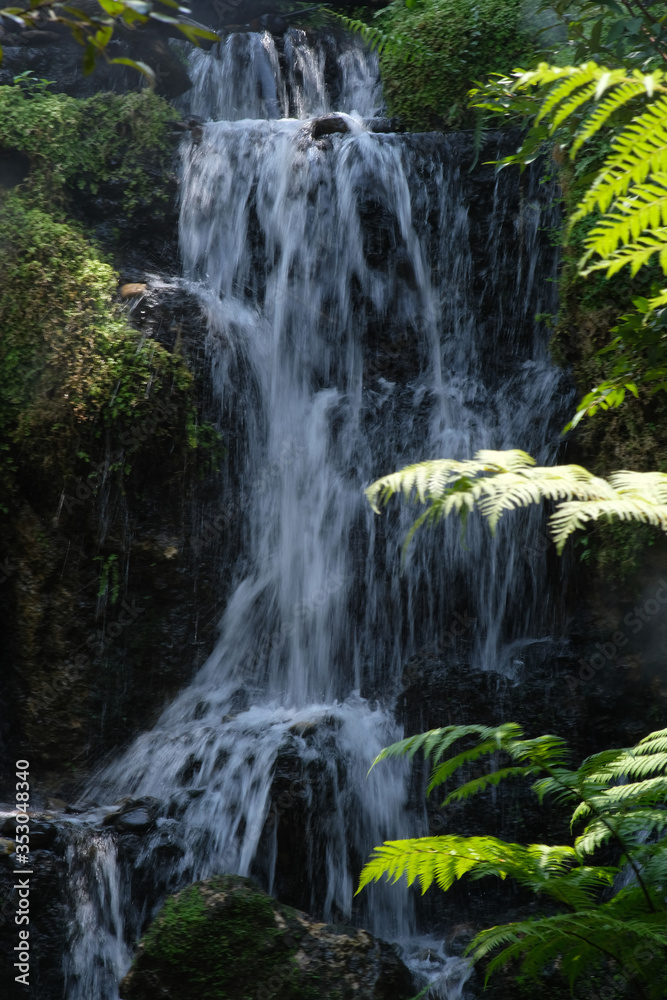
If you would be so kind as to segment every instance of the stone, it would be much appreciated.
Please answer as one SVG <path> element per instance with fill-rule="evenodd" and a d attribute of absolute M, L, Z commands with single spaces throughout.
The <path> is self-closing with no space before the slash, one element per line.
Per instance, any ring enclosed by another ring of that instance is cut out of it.
<path fill-rule="evenodd" d="M 121 286 L 120 293 L 122 299 L 126 299 L 142 295 L 147 291 L 147 286 L 145 283 L 131 282 Z"/>
<path fill-rule="evenodd" d="M 348 122 L 343 116 L 335 114 L 327 114 L 313 120 L 309 126 L 311 135 L 314 140 L 336 133 L 345 133 L 350 131 L 350 127 Z"/>
<path fill-rule="evenodd" d="M 8 839 L 4 838 L 0 838 L 0 856 L 8 856 L 14 853 L 15 849 L 15 844 L 13 840 Z"/>
<path fill-rule="evenodd" d="M 46 799 L 46 809 L 53 812 L 58 812 L 67 809 L 67 803 L 65 800 L 55 797 Z"/>
<path fill-rule="evenodd" d="M 121 809 L 113 811 L 107 814 L 102 821 L 102 826 L 112 826 L 121 833 L 145 834 L 154 828 L 156 818 L 160 810 L 161 801 L 151 795 L 136 799 L 125 797 L 119 801 Z"/>
<path fill-rule="evenodd" d="M 114 826 L 121 832 L 137 833 L 138 834 L 146 833 L 154 827 L 154 818 L 148 810 L 143 808 L 139 808 L 120 815 L 116 820 Z"/>
<path fill-rule="evenodd" d="M 195 883 L 168 899 L 139 946 L 132 967 L 120 985 L 122 1000 L 156 1000 L 171 997 L 181 1000 L 199 1000 L 203 996 L 217 996 L 235 1000 L 267 1000 L 271 997 L 293 1000 L 407 1000 L 415 991 L 411 975 L 392 947 L 363 930 L 321 923 L 304 913 L 276 902 L 248 879 L 226 874 Z"/>

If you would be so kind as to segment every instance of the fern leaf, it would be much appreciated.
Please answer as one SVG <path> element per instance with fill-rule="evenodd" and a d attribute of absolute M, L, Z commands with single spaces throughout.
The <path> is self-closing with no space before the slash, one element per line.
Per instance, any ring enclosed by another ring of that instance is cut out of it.
<path fill-rule="evenodd" d="M 573 160 L 584 144 L 605 126 L 613 114 L 619 111 L 631 101 L 646 93 L 647 86 L 644 80 L 626 79 L 620 81 L 623 71 L 615 71 L 609 75 L 609 85 L 613 87 L 617 80 L 620 84 L 610 95 L 596 107 L 579 130 L 570 149 L 570 156 Z M 596 100 L 601 95 L 596 91 Z"/>
<path fill-rule="evenodd" d="M 576 839 L 575 848 L 581 858 L 591 854 L 600 847 L 620 837 L 626 842 L 636 842 L 638 836 L 646 836 L 658 833 L 667 826 L 667 812 L 659 809 L 638 809 L 626 816 L 613 816 L 612 822 L 606 822 L 602 819 L 597 819 L 588 825 L 583 834 Z"/>
<path fill-rule="evenodd" d="M 564 70 L 569 72 L 567 78 L 559 82 L 550 92 L 544 101 L 536 119 L 538 123 L 548 117 L 555 108 L 569 97 L 578 89 L 595 81 L 594 92 L 597 85 L 597 80 L 599 69 L 597 65 L 591 62 L 578 67 L 568 67 Z M 543 84 L 551 81 L 542 77 L 529 82 Z M 526 77 L 521 77 L 518 85 L 526 82 Z"/>
<path fill-rule="evenodd" d="M 649 174 L 664 172 L 667 168 L 667 97 L 662 97 L 657 100 L 616 138 L 612 145 L 612 150 L 596 180 L 586 193 L 569 220 L 569 227 L 598 209 L 604 213 L 619 198 L 627 194 L 632 185 L 644 182 Z"/>
<path fill-rule="evenodd" d="M 523 777 L 531 771 L 527 767 L 513 767 L 503 768 L 467 782 L 450 793 L 443 802 L 443 807 L 453 802 L 465 800 L 473 795 L 483 792 L 490 786 L 494 786 L 509 777 Z"/>

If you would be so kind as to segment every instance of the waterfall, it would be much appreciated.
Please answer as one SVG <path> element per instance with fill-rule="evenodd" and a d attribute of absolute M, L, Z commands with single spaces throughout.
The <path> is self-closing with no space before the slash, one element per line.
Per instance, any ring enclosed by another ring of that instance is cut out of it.
<path fill-rule="evenodd" d="M 291 29 L 278 44 L 267 34 L 233 35 L 215 51 L 193 55 L 191 112 L 209 119 L 196 139 L 183 142 L 180 232 L 184 287 L 198 296 L 207 317 L 206 343 L 224 432 L 235 462 L 219 503 L 233 506 L 240 551 L 217 645 L 206 664 L 156 723 L 92 781 L 83 798 L 103 804 L 77 818 L 70 859 L 77 898 L 67 970 L 67 1000 L 115 1000 L 131 947 L 162 897 L 193 880 L 224 871 L 251 874 L 276 893 L 287 877 L 280 859 L 280 824 L 299 824 L 302 906 L 326 920 L 352 920 L 393 941 L 418 940 L 410 895 L 379 885 L 352 900 L 360 864 L 381 840 L 419 834 L 418 819 L 406 809 L 408 769 L 400 763 L 365 772 L 380 748 L 401 736 L 391 711 L 408 657 L 433 648 L 480 668 L 512 674 L 528 647 L 548 640 L 552 623 L 543 555 L 526 560 L 527 543 L 541 524 L 539 510 L 491 538 L 485 526 L 471 519 L 463 546 L 457 523 L 418 536 L 404 560 L 401 547 L 414 512 L 398 506 L 379 518 L 371 513 L 362 490 L 373 478 L 412 461 L 439 456 L 468 457 L 481 448 L 523 447 L 544 463 L 556 455 L 564 389 L 535 316 L 554 308 L 555 253 L 543 238 L 549 194 L 535 173 L 526 180 L 485 168 L 483 186 L 466 170 L 472 153 L 468 136 L 374 134 L 364 121 L 379 109 L 376 61 L 350 42 L 339 48 L 331 71 L 333 43 Z M 160 817 L 130 864 L 110 833 L 83 836 L 123 795 L 150 801 Z M 462 964 L 443 955 L 434 990 L 450 1000 L 462 994 Z M 347 130 L 314 139 L 309 117 L 334 107 Z"/>

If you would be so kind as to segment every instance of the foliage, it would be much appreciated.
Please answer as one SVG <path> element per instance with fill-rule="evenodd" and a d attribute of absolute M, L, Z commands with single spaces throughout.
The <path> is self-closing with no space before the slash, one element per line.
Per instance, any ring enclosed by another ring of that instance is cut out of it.
<path fill-rule="evenodd" d="M 474 105 L 507 115 L 517 113 L 529 116 L 531 123 L 520 149 L 502 162 L 524 165 L 541 153 L 545 140 L 554 140 L 567 149 L 571 160 L 602 133 L 611 135 L 609 151 L 592 176 L 567 222 L 570 235 L 578 223 L 586 223 L 579 272 L 584 276 L 598 270 L 611 277 L 627 266 L 632 277 L 656 259 L 663 274 L 667 273 L 667 74 L 662 70 L 610 69 L 590 61 L 579 66 L 556 67 L 543 64 L 531 72 L 516 71 L 511 78 L 501 78 L 474 93 Z M 645 386 L 650 394 L 667 389 L 667 340 L 665 333 L 667 290 L 655 286 L 652 294 L 633 296 L 635 312 L 624 315 L 612 332 L 618 334 L 603 351 L 613 353 L 609 376 L 585 395 L 568 430 L 585 416 L 620 405 L 629 392 L 638 397 L 638 386 Z"/>
<path fill-rule="evenodd" d="M 30 175 L 22 187 L 23 194 L 52 211 L 75 191 L 86 189 L 94 193 L 103 185 L 111 182 L 123 191 L 123 210 L 130 217 L 137 208 L 149 206 L 155 211 L 166 197 L 164 190 L 171 159 L 169 141 L 170 125 L 176 114 L 166 101 L 146 91 L 125 94 L 99 93 L 83 101 L 50 91 L 47 83 L 26 79 L 17 85 L 0 87 L 0 146 L 18 150 L 29 157 L 31 166 Z M 156 183 L 156 176 L 164 179 L 162 185 Z"/>
<path fill-rule="evenodd" d="M 109 431 L 118 441 L 137 419 L 150 417 L 158 399 L 169 397 L 176 410 L 187 407 L 193 379 L 180 357 L 170 354 L 154 341 L 146 341 L 128 323 L 113 297 L 118 283 L 114 271 L 74 223 L 57 221 L 39 208 L 28 208 L 16 192 L 9 192 L 0 206 L 0 270 L 4 276 L 0 292 L 0 327 L 4 332 L 0 345 L 0 435 L 4 443 L 6 469 L 14 466 L 20 450 L 22 466 L 31 461 L 41 468 L 55 467 L 67 471 L 77 450 L 90 455 L 95 441 L 103 440 Z M 174 421 L 162 421 L 153 434 L 169 435 Z"/>
<path fill-rule="evenodd" d="M 613 59 L 625 64 L 647 66 L 658 62 L 667 51 L 667 10 L 664 3 L 652 2 L 647 3 L 643 0 L 606 0 L 599 2 L 591 0 L 557 0 L 557 3 L 543 2 L 538 11 L 556 15 L 558 23 L 565 28 L 572 61 L 578 62 L 583 59 L 601 57 L 606 61 Z"/>
<path fill-rule="evenodd" d="M 83 70 L 86 75 L 92 72 L 98 58 L 103 57 L 110 63 L 131 66 L 146 76 L 152 85 L 156 77 L 153 69 L 144 62 L 124 57 L 108 58 L 107 48 L 116 30 L 135 30 L 142 25 L 155 24 L 168 25 L 186 39 L 196 44 L 201 40 L 218 41 L 218 35 L 189 19 L 190 10 L 175 0 L 86 0 L 76 5 L 62 0 L 29 0 L 28 4 L 0 8 L 0 26 L 4 20 L 22 29 L 39 28 L 46 24 L 61 24 L 69 28 L 74 39 L 83 46 Z M 2 50 L 0 46 L 0 64 L 2 61 Z"/>
<path fill-rule="evenodd" d="M 391 113 L 398 115 L 411 128 L 421 130 L 437 127 L 459 127 L 470 120 L 466 97 L 469 88 L 475 80 L 491 71 L 507 72 L 531 51 L 530 39 L 520 30 L 521 0 L 422 0 L 409 6 L 401 0 L 394 1 L 376 14 L 372 25 L 342 17 L 338 18 L 351 30 L 355 30 L 379 51 L 384 93 Z"/>
<path fill-rule="evenodd" d="M 474 880 L 489 876 L 512 879 L 566 911 L 486 929 L 476 936 L 467 950 L 475 962 L 491 957 L 486 976 L 517 960 L 524 974 L 536 978 L 554 964 L 572 987 L 581 978 L 610 960 L 629 978 L 641 983 L 649 998 L 663 997 L 667 982 L 665 970 L 667 859 L 667 730 L 651 733 L 632 748 L 608 750 L 587 758 L 576 771 L 565 766 L 567 754 L 564 742 L 551 734 L 528 740 L 518 725 L 509 723 L 496 727 L 450 726 L 405 739 L 383 750 L 372 764 L 393 756 L 413 756 L 420 750 L 433 765 L 428 792 L 486 758 L 488 769 L 449 792 L 442 806 L 467 799 L 507 779 L 530 778 L 541 802 L 547 795 L 573 810 L 571 828 L 579 831 L 572 845 L 511 844 L 490 836 L 465 837 L 450 835 L 386 842 L 377 848 L 362 872 L 358 891 L 371 882 L 386 878 L 395 882 L 405 876 L 409 885 L 418 880 L 423 893 L 435 882 L 445 891 L 465 875 Z M 595 864 L 595 853 L 604 848 L 614 852 L 614 864 Z"/>
<path fill-rule="evenodd" d="M 406 539 L 406 546 L 417 529 L 424 523 L 433 523 L 455 511 L 464 519 L 475 508 L 486 518 L 492 531 L 505 511 L 549 499 L 558 502 L 549 524 L 558 552 L 562 551 L 567 540 L 574 531 L 602 518 L 641 522 L 654 525 L 667 533 L 667 474 L 657 472 L 643 473 L 620 471 L 613 473 L 605 480 L 576 465 L 536 467 L 534 459 L 520 450 L 500 451 L 478 451 L 473 460 L 433 460 L 415 464 L 377 480 L 367 488 L 366 495 L 375 512 L 395 494 L 402 493 L 407 500 L 414 496 L 428 508 L 415 521 Z"/>

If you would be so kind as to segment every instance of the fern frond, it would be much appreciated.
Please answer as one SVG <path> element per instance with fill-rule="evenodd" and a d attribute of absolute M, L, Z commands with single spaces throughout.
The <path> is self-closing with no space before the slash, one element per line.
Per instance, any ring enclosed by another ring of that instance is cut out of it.
<path fill-rule="evenodd" d="M 371 857 L 362 870 L 358 891 L 371 882 L 384 879 L 394 883 L 405 877 L 409 886 L 418 880 L 423 894 L 435 881 L 443 891 L 449 889 L 453 883 L 468 873 L 476 879 L 491 875 L 504 879 L 509 876 L 536 890 L 536 882 L 541 890 L 547 890 L 552 880 L 556 880 L 579 862 L 575 850 L 566 846 L 531 845 L 526 846 L 504 842 L 493 837 L 464 837 L 448 835 L 386 842 L 375 848 Z"/>
<path fill-rule="evenodd" d="M 549 522 L 557 550 L 561 552 L 569 536 L 592 521 L 604 517 L 652 524 L 667 532 L 667 476 L 660 473 L 635 473 L 624 471 L 613 474 L 608 481 L 596 476 L 580 466 L 535 467 L 533 458 L 520 451 L 498 452 L 480 451 L 473 460 L 459 461 L 446 459 L 414 464 L 378 480 L 367 487 L 366 494 L 375 513 L 397 493 L 410 500 L 414 496 L 429 507 L 414 523 L 405 544 L 422 524 L 435 522 L 453 512 L 477 508 L 488 521 L 492 532 L 505 511 L 539 502 L 544 499 L 561 501 Z"/>
<path fill-rule="evenodd" d="M 477 725 L 465 726 L 450 726 L 432 730 L 396 742 L 383 749 L 371 764 L 371 769 L 381 760 L 393 757 L 407 756 L 411 760 L 417 751 L 422 750 L 426 760 L 432 758 L 436 763 L 453 744 L 461 739 L 474 735 L 483 741 L 487 741 L 492 737 L 496 740 L 495 749 L 500 749 L 505 739 L 522 736 L 522 730 L 517 724 L 507 723 L 497 727 L 486 727 Z"/>
<path fill-rule="evenodd" d="M 561 552 L 568 538 L 577 530 L 584 529 L 589 522 L 601 520 L 604 516 L 609 520 L 616 518 L 627 521 L 637 521 L 656 526 L 667 533 L 667 505 L 659 505 L 637 498 L 618 497 L 612 500 L 606 500 L 562 503 L 551 517 L 548 523 L 559 554 Z"/>
<path fill-rule="evenodd" d="M 505 767 L 467 782 L 448 794 L 443 803 L 443 807 L 457 801 L 462 801 L 474 795 L 485 791 L 488 787 L 497 785 L 503 780 L 510 777 L 525 777 L 528 770 L 526 767 Z"/>
<path fill-rule="evenodd" d="M 640 740 L 634 749 L 634 753 L 639 755 L 644 754 L 655 754 L 667 752 L 667 729 L 652 732 L 652 733 Z"/>
<path fill-rule="evenodd" d="M 597 64 L 590 62 L 578 67 L 563 67 L 555 79 L 560 81 L 551 90 L 545 99 L 539 112 L 536 117 L 536 123 L 548 118 L 552 111 L 560 104 L 568 98 L 578 89 L 596 81 L 592 91 L 595 92 L 599 70 Z M 528 79 L 529 74 L 522 76 L 518 82 L 519 86 L 528 83 L 540 85 L 553 82 L 552 74 L 548 73 L 540 75 L 539 68 L 536 74 L 530 74 L 532 79 Z M 563 73 L 567 73 L 566 79 L 562 79 Z"/>
<path fill-rule="evenodd" d="M 573 160 L 584 144 L 605 126 L 613 114 L 619 111 L 631 101 L 644 94 L 646 90 L 644 82 L 636 80 L 621 80 L 623 71 L 615 71 L 610 74 L 609 84 L 613 86 L 617 81 L 621 84 L 603 101 L 595 107 L 593 111 L 578 131 L 570 150 L 570 156 Z M 615 74 L 622 74 L 619 78 L 615 79 Z M 600 96 L 596 90 L 596 99 Z"/>
<path fill-rule="evenodd" d="M 619 244 L 623 247 L 638 239 L 645 230 L 659 231 L 667 225 L 667 173 L 655 173 L 642 185 L 634 188 L 631 196 L 616 205 L 616 210 L 607 213 L 599 223 L 589 231 L 584 241 L 588 255 L 595 253 L 603 258 L 607 258 L 616 253 Z M 604 265 L 597 263 L 598 268 Z"/>
<path fill-rule="evenodd" d="M 633 278 L 641 268 L 650 263 L 652 256 L 657 253 L 660 265 L 667 274 L 667 228 L 661 227 L 638 237 L 634 243 L 625 244 L 617 251 L 606 258 L 589 265 L 581 273 L 585 275 L 597 270 L 606 270 L 607 277 L 611 277 L 628 264 Z M 590 249 L 582 260 L 583 267 L 594 250 Z"/>
<path fill-rule="evenodd" d="M 638 837 L 652 835 L 661 831 L 667 826 L 667 811 L 659 809 L 637 809 L 625 816 L 613 815 L 611 820 L 596 819 L 587 826 L 583 834 L 576 839 L 575 848 L 581 858 L 591 854 L 600 847 L 620 837 L 627 843 L 636 843 Z"/>
<path fill-rule="evenodd" d="M 652 943 L 659 949 L 664 948 L 667 940 L 663 914 L 651 914 L 624 920 L 614 916 L 608 904 L 576 913 L 519 922 L 487 929 L 476 936 L 466 950 L 475 963 L 497 952 L 487 967 L 486 982 L 493 972 L 515 960 L 520 960 L 521 973 L 537 978 L 546 965 L 558 960 L 571 988 L 581 974 L 589 971 L 610 955 L 609 945 L 620 940 L 624 946 L 611 955 L 627 968 L 633 968 L 632 952 L 640 942 Z"/>
<path fill-rule="evenodd" d="M 590 187 L 571 216 L 568 224 L 570 228 L 577 222 L 599 209 L 604 214 L 613 203 L 628 193 L 632 185 L 643 183 L 650 174 L 661 173 L 667 171 L 667 97 L 660 97 L 630 124 L 613 141 L 612 150 L 595 182 Z"/>

